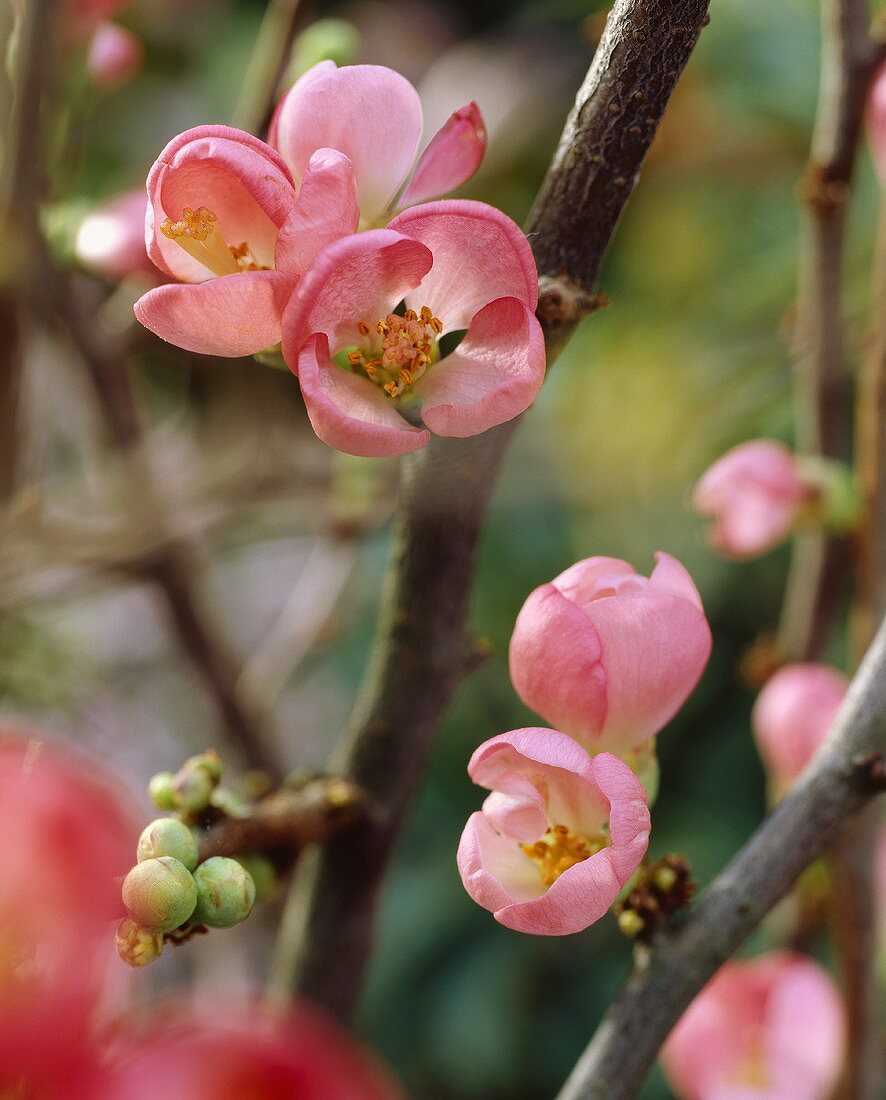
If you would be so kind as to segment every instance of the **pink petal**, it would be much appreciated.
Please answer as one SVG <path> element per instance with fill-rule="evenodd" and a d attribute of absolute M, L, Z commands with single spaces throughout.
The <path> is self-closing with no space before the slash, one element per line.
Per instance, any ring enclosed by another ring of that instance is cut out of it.
<path fill-rule="evenodd" d="M 614 595 L 628 578 L 640 579 L 633 566 L 626 561 L 602 556 L 595 556 L 577 562 L 557 576 L 551 583 L 554 587 L 571 601 L 581 606 L 608 595 Z"/>
<path fill-rule="evenodd" d="M 651 822 L 646 793 L 638 778 L 624 762 L 608 753 L 600 753 L 592 758 L 594 776 L 598 789 L 610 804 L 609 829 L 611 840 L 611 853 L 613 869 L 622 886 L 625 884 L 640 864 L 647 850 L 651 826 Z"/>
<path fill-rule="evenodd" d="M 371 223 L 384 211 L 398 190 L 413 162 L 422 129 L 421 105 L 416 91 L 406 79 L 390 69 L 380 66 L 359 65 L 308 73 L 285 96 L 279 107 L 274 124 L 274 141 L 297 181 L 305 175 L 310 157 L 320 148 L 337 149 L 349 157 L 354 166 L 361 211 L 365 221 Z"/>
<path fill-rule="evenodd" d="M 545 348 L 543 334 L 535 315 L 516 298 L 501 298 L 481 309 L 472 320 L 467 335 L 455 351 L 435 366 L 415 387 L 422 400 L 422 419 L 435 434 L 459 437 L 473 435 L 511 419 L 527 409 L 539 391 L 545 375 Z"/>
<path fill-rule="evenodd" d="M 483 813 L 476 812 L 468 819 L 459 844 L 457 858 L 458 870 L 468 895 L 482 907 L 494 912 L 513 903 L 537 897 L 544 889 L 534 864 L 524 856 L 516 841 L 500 835 Z"/>
<path fill-rule="evenodd" d="M 251 355 L 280 342 L 283 312 L 295 286 L 295 280 L 284 272 L 256 271 L 223 276 L 197 284 L 168 284 L 151 290 L 135 303 L 135 315 L 141 323 L 164 340 L 190 351 L 225 357 Z"/>
<path fill-rule="evenodd" d="M 311 157 L 294 206 L 278 234 L 275 253 L 275 267 L 302 276 L 322 249 L 340 238 L 356 232 L 359 220 L 355 181 L 352 165 L 346 156 L 332 149 L 321 149 Z"/>
<path fill-rule="evenodd" d="M 318 77 L 337 71 L 337 64 L 332 59 L 326 59 L 317 63 L 298 78 L 287 93 L 283 95 L 276 105 L 268 130 L 267 142 L 277 150 L 279 147 L 279 117 L 288 98 L 298 95 L 305 86 Z"/>
<path fill-rule="evenodd" d="M 487 135 L 482 116 L 476 103 L 472 102 L 454 112 L 434 136 L 422 154 L 410 181 L 398 204 L 401 208 L 424 202 L 450 192 L 464 184 L 477 170 L 486 152 Z"/>
<path fill-rule="evenodd" d="M 311 333 L 325 332 L 333 352 L 359 342 L 358 323 L 363 322 L 372 327 L 414 288 L 431 267 L 433 259 L 426 246 L 389 230 L 372 230 L 336 241 L 322 251 L 303 279 L 285 314 L 283 325 L 283 355 L 290 367 L 297 364 L 301 346 Z"/>
<path fill-rule="evenodd" d="M 156 276 L 156 269 L 149 259 L 146 251 L 144 230 L 147 201 L 143 187 L 124 193 L 96 208 L 85 217 L 78 228 L 75 244 L 75 254 L 79 262 L 89 269 L 109 279 L 116 280 L 131 275 L 149 273 Z"/>
<path fill-rule="evenodd" d="M 406 453 L 426 446 L 430 438 L 430 432 L 416 428 L 403 419 L 380 388 L 337 365 L 330 357 L 328 339 L 322 334 L 315 334 L 303 346 L 297 362 L 297 373 L 309 418 L 317 436 L 332 447 L 349 454 L 371 457 L 387 456 Z"/>
<path fill-rule="evenodd" d="M 703 613 L 703 607 L 700 595 L 689 573 L 679 561 L 670 555 L 659 551 L 654 554 L 656 565 L 650 577 L 646 593 L 650 595 L 657 594 L 677 596 L 687 600 Z"/>
<path fill-rule="evenodd" d="M 503 213 L 483 203 L 461 200 L 445 200 L 414 207 L 394 217 L 389 227 L 427 245 L 434 257 L 433 267 L 414 294 L 407 297 L 407 304 L 418 310 L 426 304 L 442 320 L 445 331 L 466 329 L 477 312 L 494 300 L 508 297 L 517 299 L 533 312 L 537 303 L 538 279 L 534 259 L 525 236 L 517 225 Z"/>
<path fill-rule="evenodd" d="M 484 801 L 482 811 L 498 832 L 507 837 L 528 843 L 536 840 L 548 830 L 548 823 L 543 797 L 534 783 L 521 773 L 516 772 L 511 775 L 505 775 L 498 780 L 498 787 Z"/>

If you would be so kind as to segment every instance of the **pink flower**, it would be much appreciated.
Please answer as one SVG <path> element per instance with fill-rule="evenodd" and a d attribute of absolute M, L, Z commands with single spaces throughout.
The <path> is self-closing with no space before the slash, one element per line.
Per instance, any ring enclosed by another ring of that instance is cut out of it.
<path fill-rule="evenodd" d="M 354 165 L 361 213 L 365 224 L 370 225 L 389 210 L 427 201 L 456 189 L 475 173 L 486 150 L 486 131 L 478 108 L 473 102 L 455 112 L 428 144 L 398 201 L 394 203 L 412 168 L 422 130 L 422 112 L 417 92 L 405 78 L 389 68 L 367 65 L 336 67 L 333 61 L 323 61 L 304 74 L 281 100 L 270 129 L 269 142 L 279 150 L 297 182 L 302 178 L 312 155 L 318 148 L 335 148 L 348 156 Z"/>
<path fill-rule="evenodd" d="M 641 862 L 648 844 L 650 820 L 644 789 L 625 763 L 606 753 L 591 757 L 567 735 L 549 729 L 525 728 L 495 737 L 477 748 L 467 768 L 472 781 L 491 790 L 481 810 L 469 818 L 458 849 L 458 868 L 466 890 L 479 905 L 491 911 L 498 922 L 518 931 L 542 935 L 562 935 L 581 931 L 604 915 Z"/>
<path fill-rule="evenodd" d="M 795 781 L 810 762 L 828 733 L 848 688 L 848 679 L 837 670 L 821 664 L 807 663 L 786 666 L 778 670 L 764 685 L 755 703 L 752 714 L 752 726 L 758 749 L 768 771 L 780 786 L 787 787 Z"/>
<path fill-rule="evenodd" d="M 328 444 L 348 453 L 369 456 L 401 454 L 427 445 L 431 434 L 468 437 L 514 417 L 530 406 L 544 378 L 545 356 L 542 332 L 534 314 L 537 297 L 537 274 L 527 239 L 509 218 L 483 203 L 450 200 L 418 206 L 396 217 L 387 229 L 369 231 L 334 242 L 320 254 L 289 303 L 283 322 L 283 356 L 298 378 L 314 431 Z M 462 330 L 468 331 L 456 349 L 440 359 L 439 337 Z M 392 312 L 403 299 L 408 309 L 403 317 Z"/>
<path fill-rule="evenodd" d="M 97 27 L 91 39 L 87 60 L 87 67 L 93 83 L 99 88 L 108 89 L 124 82 L 140 69 L 143 61 L 144 51 L 140 40 L 130 30 L 110 21 L 102 21 Z"/>
<path fill-rule="evenodd" d="M 867 109 L 867 124 L 874 166 L 881 184 L 886 182 L 886 64 L 881 64 L 876 73 L 870 87 Z"/>
<path fill-rule="evenodd" d="M 358 217 L 352 168 L 345 155 L 325 148 L 311 156 L 297 199 L 291 176 L 278 154 L 269 146 L 245 132 L 222 126 L 201 126 L 179 135 L 164 149 L 148 176 L 147 249 L 152 260 L 167 276 L 179 281 L 152 290 L 135 304 L 137 319 L 159 336 L 187 350 L 222 356 L 250 355 L 280 342 L 282 313 L 296 285 L 324 244 L 356 230 Z"/>
<path fill-rule="evenodd" d="M 709 542 L 724 556 L 735 559 L 748 559 L 765 553 L 789 535 L 799 516 L 808 488 L 801 477 L 793 454 L 780 443 L 767 440 L 757 440 L 734 447 L 710 467 L 697 484 L 693 498 L 693 507 L 700 515 L 713 517 L 714 522 L 709 532 Z"/>
<path fill-rule="evenodd" d="M 815 961 L 781 950 L 750 961 L 727 962 L 692 1003 L 663 1047 L 661 1055 L 665 1073 L 678 1100 L 823 1100 L 830 1095 L 841 1068 L 844 1050 L 844 1012 L 838 991 L 828 974 Z"/>
<path fill-rule="evenodd" d="M 510 645 L 510 671 L 514 687 L 524 703 L 593 752 L 605 750 L 624 756 L 642 748 L 677 712 L 697 683 L 711 652 L 711 635 L 696 588 L 684 567 L 668 554 L 657 553 L 656 566 L 649 578 L 641 577 L 626 561 L 598 556 L 581 561 L 530 594 L 518 616 Z"/>
<path fill-rule="evenodd" d="M 83 266 L 110 280 L 116 281 L 131 275 L 158 274 L 148 255 L 145 244 L 145 218 L 147 203 L 144 188 L 138 188 L 119 195 L 95 209 L 85 217 L 78 228 L 74 248 L 76 257 Z"/>

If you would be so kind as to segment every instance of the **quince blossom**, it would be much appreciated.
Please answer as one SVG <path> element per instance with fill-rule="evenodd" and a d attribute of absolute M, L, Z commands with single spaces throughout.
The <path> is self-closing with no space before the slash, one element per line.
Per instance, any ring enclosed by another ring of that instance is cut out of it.
<path fill-rule="evenodd" d="M 481 906 L 493 912 L 496 921 L 515 930 L 538 935 L 563 935 L 581 931 L 604 915 L 641 862 L 648 844 L 650 820 L 645 791 L 627 765 L 607 752 L 591 757 L 567 735 L 545 728 L 525 728 L 492 738 L 475 750 L 467 769 L 474 782 L 491 790 L 480 811 L 469 817 L 458 850 L 458 868 L 467 893 Z"/>

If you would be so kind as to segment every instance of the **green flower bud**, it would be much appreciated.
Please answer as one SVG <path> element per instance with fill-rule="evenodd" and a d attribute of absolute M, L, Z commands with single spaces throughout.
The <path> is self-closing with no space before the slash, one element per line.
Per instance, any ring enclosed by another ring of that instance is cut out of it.
<path fill-rule="evenodd" d="M 177 807 L 187 812 L 195 814 L 207 809 L 214 786 L 213 781 L 203 768 L 190 768 L 186 766 L 181 769 L 172 780 L 172 787 Z"/>
<path fill-rule="evenodd" d="M 131 919 L 149 931 L 164 932 L 172 930 L 185 922 L 193 914 L 197 901 L 197 887 L 189 871 L 178 859 L 168 856 L 144 860 L 133 867 L 124 879 L 122 891 L 124 904 Z"/>
<path fill-rule="evenodd" d="M 149 783 L 148 790 L 150 799 L 157 808 L 163 810 L 171 810 L 176 808 L 176 801 L 172 786 L 173 776 L 171 772 L 161 772 L 152 777 Z"/>
<path fill-rule="evenodd" d="M 198 849 L 196 840 L 190 828 L 180 820 L 170 817 L 156 819 L 144 829 L 139 839 L 137 850 L 138 863 L 163 856 L 171 856 L 178 860 L 191 872 L 196 868 L 198 861 Z"/>
<path fill-rule="evenodd" d="M 115 936 L 115 946 L 118 954 L 122 961 L 135 968 L 143 967 L 161 955 L 163 947 L 163 936 L 142 927 L 131 919 L 125 919 L 120 924 Z"/>
<path fill-rule="evenodd" d="M 278 881 L 277 874 L 273 864 L 267 857 L 257 854 L 246 854 L 234 857 L 249 874 L 254 882 L 255 890 L 255 902 L 262 903 L 271 899 L 277 893 Z"/>
<path fill-rule="evenodd" d="M 197 903 L 194 912 L 194 921 L 212 927 L 221 928 L 230 927 L 246 919 L 253 908 L 256 895 L 255 885 L 249 872 L 236 860 L 223 857 L 212 857 L 199 866 L 194 874 L 197 892 Z"/>
<path fill-rule="evenodd" d="M 182 771 L 199 770 L 204 771 L 215 785 L 221 781 L 223 773 L 223 766 L 220 756 L 216 750 L 208 750 L 207 752 L 188 758 L 183 767 Z"/>

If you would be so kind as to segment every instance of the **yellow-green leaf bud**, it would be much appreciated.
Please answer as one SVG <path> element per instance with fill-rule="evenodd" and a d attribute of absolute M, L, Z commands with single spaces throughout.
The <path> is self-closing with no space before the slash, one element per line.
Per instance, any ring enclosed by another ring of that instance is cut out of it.
<path fill-rule="evenodd" d="M 230 927 L 246 919 L 253 908 L 256 895 L 255 885 L 249 872 L 236 860 L 217 856 L 207 860 L 197 868 L 194 874 L 197 892 L 197 903 L 194 912 L 194 922 L 217 928 Z"/>
<path fill-rule="evenodd" d="M 197 887 L 189 871 L 178 859 L 168 856 L 144 860 L 133 867 L 124 879 L 122 893 L 124 904 L 131 919 L 149 931 L 158 932 L 170 931 L 187 921 L 194 911 L 197 901 Z"/>
<path fill-rule="evenodd" d="M 166 856 L 171 856 L 178 860 L 191 872 L 196 868 L 198 860 L 198 849 L 196 840 L 190 828 L 180 820 L 170 817 L 164 817 L 151 822 L 142 832 L 137 847 L 137 858 L 140 863 L 146 860 Z"/>

